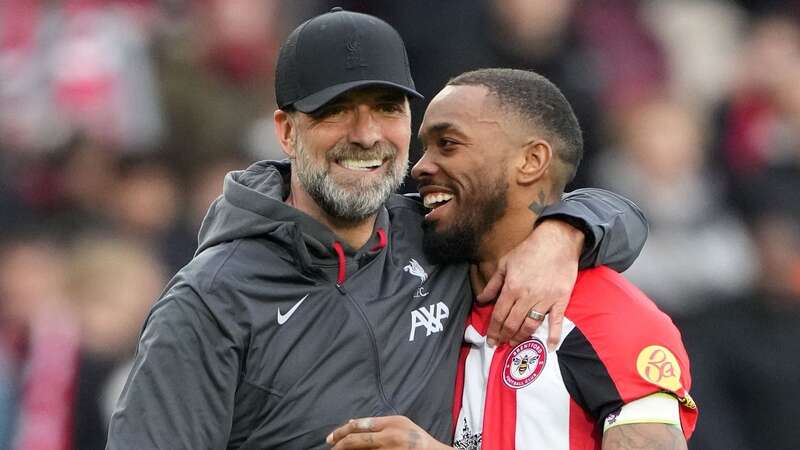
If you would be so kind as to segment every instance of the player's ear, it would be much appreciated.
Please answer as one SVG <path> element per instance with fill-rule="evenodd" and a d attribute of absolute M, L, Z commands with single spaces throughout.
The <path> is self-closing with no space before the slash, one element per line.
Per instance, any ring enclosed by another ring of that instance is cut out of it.
<path fill-rule="evenodd" d="M 525 144 L 522 149 L 522 157 L 517 168 L 517 182 L 522 185 L 529 185 L 538 181 L 546 174 L 551 164 L 553 156 L 553 149 L 549 142 L 539 139 L 532 139 Z"/>
<path fill-rule="evenodd" d="M 295 151 L 296 135 L 297 131 L 296 126 L 296 120 L 291 113 L 277 108 L 273 115 L 275 133 L 278 140 L 284 153 L 291 159 L 295 159 Z"/>

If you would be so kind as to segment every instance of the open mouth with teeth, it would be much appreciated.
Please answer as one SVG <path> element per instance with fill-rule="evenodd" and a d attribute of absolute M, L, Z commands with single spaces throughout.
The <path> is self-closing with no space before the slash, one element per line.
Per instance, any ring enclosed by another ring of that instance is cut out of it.
<path fill-rule="evenodd" d="M 423 206 L 431 210 L 425 216 L 425 221 L 430 222 L 438 222 L 455 213 L 453 212 L 448 212 L 454 208 L 453 200 L 457 197 L 450 189 L 425 183 L 420 188 L 420 192 L 422 199 Z"/>
<path fill-rule="evenodd" d="M 377 169 L 383 165 L 383 161 L 380 159 L 341 159 L 336 162 L 341 166 L 347 169 L 357 171 L 368 171 Z"/>
<path fill-rule="evenodd" d="M 448 193 L 440 192 L 435 192 L 424 195 L 423 200 L 423 205 L 427 208 L 431 209 L 435 209 L 444 205 L 452 199 L 453 195 Z"/>

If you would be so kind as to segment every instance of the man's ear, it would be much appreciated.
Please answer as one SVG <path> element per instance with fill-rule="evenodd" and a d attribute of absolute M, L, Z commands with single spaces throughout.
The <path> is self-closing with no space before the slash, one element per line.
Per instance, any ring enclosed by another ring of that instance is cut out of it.
<path fill-rule="evenodd" d="M 522 185 L 529 185 L 538 181 L 545 175 L 550 167 L 553 156 L 553 150 L 551 146 L 547 141 L 541 140 L 531 140 L 522 147 L 523 155 L 521 160 L 521 164 L 517 166 L 517 181 Z"/>
<path fill-rule="evenodd" d="M 289 113 L 278 108 L 273 115 L 275 133 L 284 153 L 291 159 L 295 159 L 296 129 L 296 121 Z"/>

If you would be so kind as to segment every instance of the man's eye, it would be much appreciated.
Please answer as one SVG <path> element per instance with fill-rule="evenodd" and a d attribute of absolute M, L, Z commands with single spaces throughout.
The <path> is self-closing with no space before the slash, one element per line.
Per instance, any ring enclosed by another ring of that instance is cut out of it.
<path fill-rule="evenodd" d="M 381 103 L 378 107 L 382 112 L 391 113 L 396 113 L 401 112 L 404 108 L 400 105 L 402 104 L 394 103 Z"/>
<path fill-rule="evenodd" d="M 457 142 L 447 138 L 439 138 L 438 143 L 439 147 L 443 148 L 447 148 L 457 144 Z"/>

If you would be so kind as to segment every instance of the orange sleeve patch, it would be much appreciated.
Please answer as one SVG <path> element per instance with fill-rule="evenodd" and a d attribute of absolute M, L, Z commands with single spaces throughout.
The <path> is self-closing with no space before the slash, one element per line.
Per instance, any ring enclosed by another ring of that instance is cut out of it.
<path fill-rule="evenodd" d="M 681 368 L 675 355 L 668 349 L 662 346 L 656 345 L 651 345 L 644 348 L 639 352 L 636 363 L 637 371 L 640 376 L 646 381 L 667 390 L 674 392 L 679 392 L 683 386 L 681 382 Z"/>

